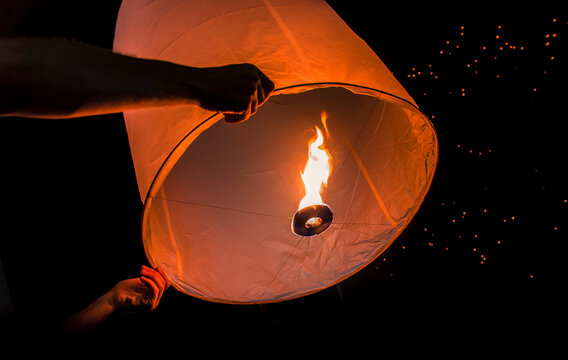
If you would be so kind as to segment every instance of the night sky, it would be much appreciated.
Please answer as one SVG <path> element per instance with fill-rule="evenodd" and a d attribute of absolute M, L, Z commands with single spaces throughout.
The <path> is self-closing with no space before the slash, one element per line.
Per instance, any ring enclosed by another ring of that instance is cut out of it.
<path fill-rule="evenodd" d="M 389 249 L 363 270 L 338 285 L 300 299 L 268 305 L 235 306 L 204 302 L 170 289 L 155 312 L 123 315 L 108 322 L 99 333 L 140 335 L 149 329 L 160 329 L 160 333 L 193 336 L 197 339 L 223 335 L 243 337 L 243 344 L 254 344 L 261 335 L 276 339 L 299 338 L 325 333 L 395 340 L 402 344 L 460 342 L 473 348 L 514 334 L 517 342 L 548 346 L 556 340 L 543 334 L 560 321 L 562 248 L 568 232 L 568 200 L 564 122 L 566 45 L 568 18 L 558 11 L 493 12 L 491 8 L 454 12 L 423 8 L 387 7 L 380 11 L 358 1 L 328 1 L 353 30 L 370 45 L 431 120 L 439 138 L 439 163 L 430 191 L 415 218 Z M 2 327 L 40 333 L 64 317 L 77 312 L 121 280 L 137 276 L 140 266 L 147 263 L 140 238 L 141 205 L 122 115 L 113 115 L 56 121 L 11 118 L 2 120 L 3 200 L 5 210 L 0 254 L 13 304 L 13 314 Z M 16 27 L 24 35 L 65 36 L 111 48 L 118 1 L 109 1 L 102 5 L 71 5 L 63 0 L 67 10 L 45 6 L 28 12 L 29 20 Z"/>

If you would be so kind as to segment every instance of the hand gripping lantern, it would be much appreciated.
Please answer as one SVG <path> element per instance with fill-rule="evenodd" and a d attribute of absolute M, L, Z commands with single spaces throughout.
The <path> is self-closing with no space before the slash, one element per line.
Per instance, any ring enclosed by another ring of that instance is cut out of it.
<path fill-rule="evenodd" d="M 287 300 L 319 291 L 352 275 L 378 257 L 406 227 L 422 203 L 432 181 L 438 158 L 437 138 L 432 124 L 372 50 L 359 38 L 323 0 L 204 0 L 200 1 L 166 0 L 147 1 L 123 0 L 117 22 L 114 50 L 125 54 L 168 61 L 196 67 L 208 67 L 247 62 L 257 65 L 277 85 L 274 94 L 247 122 L 235 125 L 224 123 L 222 114 L 210 112 L 196 106 L 180 106 L 127 111 L 124 115 L 141 198 L 144 204 L 142 223 L 143 245 L 150 263 L 163 269 L 176 289 L 192 296 L 211 301 L 229 303 L 261 303 Z M 330 155 L 328 179 L 316 185 L 320 200 L 299 204 L 306 195 L 306 146 L 314 136 L 314 129 L 323 136 L 322 148 Z M 321 112 L 327 114 L 324 125 Z"/>

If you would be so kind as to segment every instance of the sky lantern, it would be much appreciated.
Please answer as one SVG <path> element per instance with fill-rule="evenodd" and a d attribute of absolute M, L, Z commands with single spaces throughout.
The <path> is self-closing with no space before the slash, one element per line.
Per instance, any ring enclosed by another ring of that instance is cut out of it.
<path fill-rule="evenodd" d="M 437 138 L 432 124 L 379 58 L 324 1 L 286 0 L 210 0 L 196 1 L 164 0 L 153 1 L 123 0 L 117 21 L 114 50 L 125 54 L 168 61 L 196 67 L 208 67 L 239 63 L 253 63 L 277 85 L 274 94 L 248 121 L 238 124 L 223 122 L 223 115 L 194 106 L 165 107 L 128 111 L 124 115 L 143 208 L 142 240 L 150 264 L 164 269 L 175 289 L 198 298 L 223 303 L 265 303 L 297 298 L 329 287 L 356 273 L 380 255 L 406 227 L 422 203 L 431 183 L 438 159 Z"/>

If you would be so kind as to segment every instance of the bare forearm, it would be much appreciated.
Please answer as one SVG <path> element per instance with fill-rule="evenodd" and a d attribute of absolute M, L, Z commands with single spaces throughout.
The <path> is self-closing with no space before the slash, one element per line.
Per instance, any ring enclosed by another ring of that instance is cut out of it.
<path fill-rule="evenodd" d="M 0 39 L 0 116 L 24 116 L 44 118 L 63 118 L 110 113 L 145 107 L 196 103 L 190 84 L 181 89 L 178 79 L 191 78 L 195 69 L 161 61 L 135 58 L 118 54 L 107 50 L 82 43 L 60 39 L 17 38 L 17 39 Z"/>
<path fill-rule="evenodd" d="M 113 305 L 110 293 L 107 293 L 96 300 L 86 308 L 63 322 L 60 327 L 62 331 L 70 331 L 74 332 L 91 330 L 96 328 L 106 321 L 116 310 L 115 306 Z"/>

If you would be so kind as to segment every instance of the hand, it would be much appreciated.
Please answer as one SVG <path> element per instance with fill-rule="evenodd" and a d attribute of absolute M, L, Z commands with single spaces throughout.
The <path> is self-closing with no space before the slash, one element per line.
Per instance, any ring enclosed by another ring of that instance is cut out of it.
<path fill-rule="evenodd" d="M 60 329 L 64 331 L 86 331 L 97 327 L 113 314 L 121 311 L 144 310 L 154 310 L 157 306 L 164 292 L 170 285 L 165 275 L 158 269 L 153 269 L 143 266 L 140 277 L 122 281 L 117 284 L 109 291 L 97 299 L 82 311 L 67 319 L 60 325 Z"/>
<path fill-rule="evenodd" d="M 218 67 L 204 68 L 199 68 L 197 79 L 195 86 L 197 100 L 200 106 L 208 110 L 217 111 L 222 112 L 225 116 L 225 120 L 230 123 L 235 123 L 247 120 L 251 115 L 255 114 L 257 110 L 268 98 L 274 89 L 274 83 L 254 65 L 245 63 Z"/>
<path fill-rule="evenodd" d="M 158 269 L 153 269 L 142 265 L 140 277 L 121 281 L 114 286 L 109 293 L 110 297 L 110 301 L 114 308 L 118 311 L 147 310 L 154 310 L 157 306 L 164 292 L 170 285 L 165 275 Z"/>

